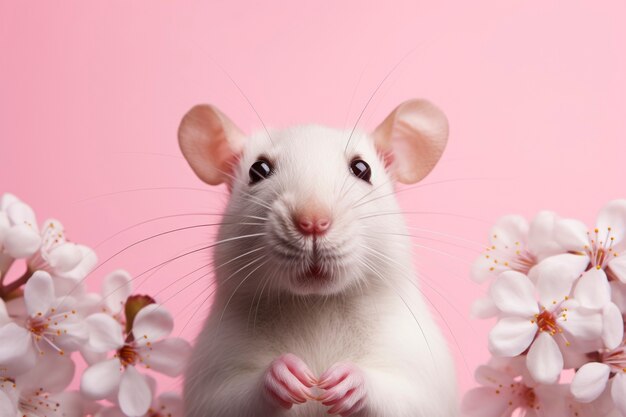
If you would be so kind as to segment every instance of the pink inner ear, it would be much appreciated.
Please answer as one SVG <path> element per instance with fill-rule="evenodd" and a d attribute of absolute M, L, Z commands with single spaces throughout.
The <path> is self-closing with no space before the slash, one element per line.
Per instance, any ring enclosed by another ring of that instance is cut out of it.
<path fill-rule="evenodd" d="M 393 151 L 389 150 L 390 151 L 384 151 L 380 149 L 378 149 L 378 154 L 384 164 L 386 169 L 390 169 L 389 168 L 393 163 L 395 161 L 395 157 Z"/>
<path fill-rule="evenodd" d="M 225 183 L 229 192 L 231 192 L 234 186 L 234 182 L 236 178 L 236 169 L 240 162 L 241 158 L 241 152 L 235 154 L 230 154 L 224 161 L 224 166 L 223 171 L 228 174 L 225 177 Z"/>

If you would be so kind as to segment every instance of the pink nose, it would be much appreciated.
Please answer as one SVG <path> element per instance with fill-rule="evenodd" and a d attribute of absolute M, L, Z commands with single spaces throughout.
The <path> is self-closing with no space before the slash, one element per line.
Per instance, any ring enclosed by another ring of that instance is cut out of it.
<path fill-rule="evenodd" d="M 300 214 L 295 216 L 294 221 L 297 228 L 303 235 L 308 235 L 319 236 L 325 234 L 330 227 L 331 221 L 328 215 L 322 214 L 315 214 L 312 213 L 308 214 Z"/>

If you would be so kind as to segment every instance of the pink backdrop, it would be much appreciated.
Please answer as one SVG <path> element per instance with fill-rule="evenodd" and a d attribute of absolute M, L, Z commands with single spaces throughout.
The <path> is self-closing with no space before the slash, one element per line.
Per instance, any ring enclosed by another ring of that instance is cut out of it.
<path fill-rule="evenodd" d="M 419 187 L 401 194 L 405 210 L 440 213 L 409 215 L 409 224 L 483 243 L 490 225 L 500 215 L 513 212 L 529 216 L 544 207 L 591 222 L 598 208 L 610 198 L 625 197 L 623 160 L 626 150 L 626 72 L 624 2 L 557 2 L 481 1 L 448 3 L 417 1 L 395 2 L 332 1 L 167 2 L 132 1 L 0 2 L 0 190 L 16 193 L 35 208 L 41 220 L 51 215 L 63 221 L 72 239 L 96 247 L 102 261 L 137 239 L 175 227 L 208 222 L 200 216 L 161 219 L 107 238 L 129 226 L 151 218 L 183 213 L 219 212 L 225 196 L 206 192 L 180 156 L 175 139 L 178 122 L 187 109 L 197 102 L 215 102 L 245 129 L 258 129 L 261 123 L 222 68 L 237 82 L 269 126 L 315 121 L 340 127 L 353 124 L 372 92 L 398 61 L 403 60 L 374 97 L 360 125 L 371 129 L 399 102 L 410 97 L 429 97 L 447 112 L 451 125 L 450 145 L 440 165 Z M 418 231 L 416 253 L 426 292 L 438 312 L 456 357 L 463 391 L 473 384 L 470 371 L 488 357 L 486 338 L 489 324 L 468 319 L 470 302 L 484 291 L 469 280 L 468 267 L 481 245 Z M 206 262 L 208 254 L 200 253 L 141 277 L 139 292 L 158 293 L 178 318 L 177 331 L 191 337 L 198 331 L 206 304 L 191 318 L 204 298 L 194 298 L 208 281 L 195 274 L 164 287 Z M 208 229 L 196 229 L 163 237 L 131 249 L 102 266 L 88 281 L 94 291 L 105 272 L 122 266 L 135 275 L 211 237 Z"/>

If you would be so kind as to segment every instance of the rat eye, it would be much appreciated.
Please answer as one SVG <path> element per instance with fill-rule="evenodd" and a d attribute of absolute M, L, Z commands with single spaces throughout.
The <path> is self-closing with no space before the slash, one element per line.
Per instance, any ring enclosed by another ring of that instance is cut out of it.
<path fill-rule="evenodd" d="M 353 174 L 357 177 L 369 183 L 370 183 L 371 173 L 371 169 L 369 165 L 364 161 L 360 159 L 353 159 L 350 164 L 350 169 Z"/>
<path fill-rule="evenodd" d="M 250 184 L 254 184 L 270 176 L 274 171 L 273 167 L 270 162 L 265 159 L 259 159 L 250 167 L 249 174 L 250 180 Z"/>

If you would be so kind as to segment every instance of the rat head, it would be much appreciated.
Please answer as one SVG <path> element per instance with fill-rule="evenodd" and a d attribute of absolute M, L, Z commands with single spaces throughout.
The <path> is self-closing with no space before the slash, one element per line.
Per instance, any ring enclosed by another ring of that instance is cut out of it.
<path fill-rule="evenodd" d="M 198 177 L 210 185 L 226 184 L 231 194 L 224 223 L 220 231 L 221 242 L 216 248 L 216 266 L 224 271 L 217 274 L 218 279 L 243 288 L 258 289 L 261 285 L 295 294 L 332 294 L 384 279 L 380 272 L 401 253 L 404 257 L 407 247 L 398 247 L 407 239 L 393 190 L 395 182 L 414 183 L 425 177 L 433 168 L 442 154 L 447 141 L 448 125 L 443 113 L 428 101 L 412 100 L 401 104 L 370 134 L 357 131 L 346 131 L 311 125 L 271 131 L 246 137 L 227 116 L 211 105 L 200 105 L 193 108 L 184 116 L 179 129 L 179 142 L 183 154 Z"/>

